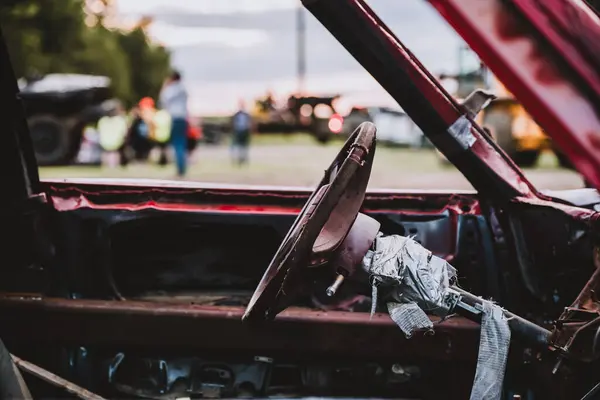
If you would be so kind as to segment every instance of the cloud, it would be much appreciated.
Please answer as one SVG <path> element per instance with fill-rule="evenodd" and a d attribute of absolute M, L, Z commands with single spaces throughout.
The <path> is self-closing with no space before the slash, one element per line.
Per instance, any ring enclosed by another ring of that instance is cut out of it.
<path fill-rule="evenodd" d="M 192 28 L 184 27 L 179 27 L 158 21 L 150 26 L 149 35 L 156 41 L 167 47 L 175 50 L 179 47 L 204 46 L 217 48 L 221 47 L 230 48 L 246 48 L 256 46 L 268 40 L 268 36 L 264 31 L 248 29 L 233 29 L 221 27 Z"/>
<path fill-rule="evenodd" d="M 286 9 L 292 9 L 298 4 L 297 0 L 193 0 L 118 0 L 118 10 L 121 15 L 159 15 L 171 11 L 181 14 L 196 13 L 208 14 L 212 15 L 236 13 L 258 13 L 271 10 Z"/>
<path fill-rule="evenodd" d="M 172 48 L 174 65 L 183 73 L 197 109 L 223 104 L 235 105 L 237 97 L 255 96 L 270 88 L 281 94 L 294 89 L 297 66 L 296 35 L 296 0 L 142 0 L 121 0 L 120 7 L 128 3 L 130 12 L 137 11 L 131 4 L 136 2 L 154 15 L 156 21 L 151 33 Z M 434 72 L 456 70 L 458 45 L 462 42 L 458 36 L 425 0 L 371 0 L 367 1 L 383 20 L 425 65 Z M 382 104 L 389 105 L 392 101 L 376 82 L 311 14 L 305 11 L 306 25 L 306 51 L 307 83 L 309 87 L 324 90 L 323 84 L 327 84 L 327 90 L 345 92 L 358 86 L 362 88 L 353 95 L 359 101 L 361 96 L 373 103 L 378 97 Z"/>

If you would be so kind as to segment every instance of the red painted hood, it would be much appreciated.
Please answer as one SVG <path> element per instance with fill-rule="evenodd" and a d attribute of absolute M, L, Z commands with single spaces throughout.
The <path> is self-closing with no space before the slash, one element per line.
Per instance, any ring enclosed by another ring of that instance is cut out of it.
<path fill-rule="evenodd" d="M 481 58 L 481 59 L 515 96 L 528 112 L 566 155 L 582 175 L 598 189 L 600 186 L 600 115 L 598 109 L 600 105 L 600 17 L 584 0 L 428 0 Z"/>

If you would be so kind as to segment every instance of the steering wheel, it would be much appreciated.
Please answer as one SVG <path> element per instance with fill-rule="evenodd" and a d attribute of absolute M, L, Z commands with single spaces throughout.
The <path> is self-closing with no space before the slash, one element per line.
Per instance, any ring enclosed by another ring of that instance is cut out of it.
<path fill-rule="evenodd" d="M 363 221 L 360 230 L 365 230 L 365 220 L 370 218 L 360 214 L 361 218 L 357 218 L 364 199 L 371 172 L 376 146 L 376 126 L 370 122 L 364 122 L 351 134 L 303 208 L 285 237 L 257 287 L 242 318 L 244 320 L 267 320 L 272 319 L 291 304 L 296 297 L 307 290 L 317 281 L 335 276 L 336 268 L 321 268 L 331 264 L 331 260 L 349 258 L 354 248 L 360 248 L 355 238 L 340 254 L 339 249 L 351 230 L 359 221 Z M 377 233 L 380 225 L 376 222 L 366 222 L 366 230 Z"/>

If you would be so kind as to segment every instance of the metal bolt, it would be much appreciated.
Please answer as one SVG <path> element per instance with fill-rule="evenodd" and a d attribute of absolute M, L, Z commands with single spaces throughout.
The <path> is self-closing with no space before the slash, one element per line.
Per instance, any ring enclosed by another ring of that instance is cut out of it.
<path fill-rule="evenodd" d="M 343 282 L 345 278 L 344 275 L 339 274 L 336 278 L 334 282 L 331 286 L 327 288 L 326 292 L 327 296 L 332 297 L 337 291 Z"/>
<path fill-rule="evenodd" d="M 405 371 L 403 367 L 399 364 L 393 364 L 391 369 L 394 374 L 405 374 Z"/>

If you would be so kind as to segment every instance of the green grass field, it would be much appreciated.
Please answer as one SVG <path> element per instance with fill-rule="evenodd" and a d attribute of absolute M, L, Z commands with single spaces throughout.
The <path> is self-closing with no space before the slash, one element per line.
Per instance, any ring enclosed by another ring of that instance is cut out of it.
<path fill-rule="evenodd" d="M 338 140 L 325 145 L 319 145 L 309 135 L 269 135 L 255 136 L 251 145 L 249 165 L 241 168 L 231 164 L 228 144 L 217 146 L 203 146 L 198 148 L 192 159 L 187 179 L 195 181 L 249 184 L 300 186 L 313 186 L 319 181 L 324 170 L 334 158 L 342 143 Z M 380 145 L 377 150 L 371 181 L 371 188 L 432 189 L 471 189 L 470 185 L 453 166 L 444 165 L 432 149 L 415 150 L 385 147 Z M 161 167 L 152 162 L 148 164 L 131 165 L 126 168 L 90 167 L 71 166 L 67 167 L 46 167 L 40 169 L 42 178 L 75 178 L 79 177 L 110 178 L 142 178 L 171 179 L 175 177 L 174 166 Z M 559 168 L 553 154 L 543 154 L 537 167 L 526 171 L 527 176 L 540 188 L 553 189 L 561 189 L 582 187 L 582 181 L 578 174 Z"/>

